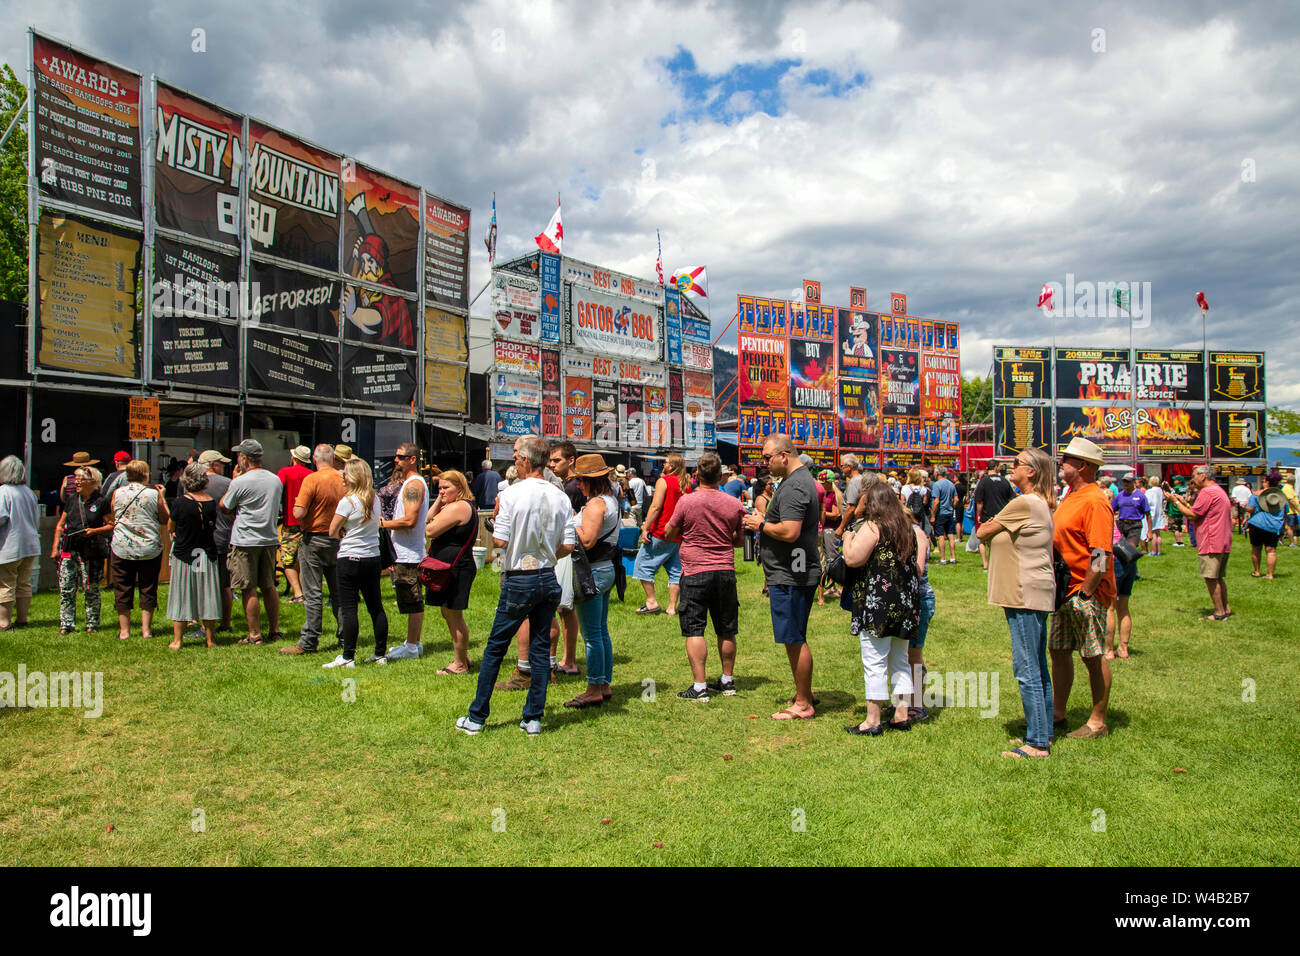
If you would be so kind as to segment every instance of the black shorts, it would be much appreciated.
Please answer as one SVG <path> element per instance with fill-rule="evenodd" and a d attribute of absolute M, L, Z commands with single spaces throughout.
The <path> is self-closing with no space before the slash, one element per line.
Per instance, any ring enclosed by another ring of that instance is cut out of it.
<path fill-rule="evenodd" d="M 713 627 L 717 636 L 721 638 L 734 638 L 738 631 L 738 601 L 735 571 L 716 570 L 683 575 L 680 581 L 680 599 L 678 609 L 679 623 L 683 637 L 703 636 L 705 632 L 708 616 L 712 616 Z"/>
<path fill-rule="evenodd" d="M 218 549 L 218 558 L 217 562 L 220 588 L 224 591 L 230 589 L 230 573 L 228 565 L 230 550 L 228 544 L 226 547 Z"/>
<path fill-rule="evenodd" d="M 1280 537 L 1278 533 L 1269 532 L 1254 526 L 1249 526 L 1249 538 L 1250 544 L 1254 547 L 1264 547 L 1269 548 L 1277 546 Z"/>
<path fill-rule="evenodd" d="M 477 573 L 477 568 L 473 561 L 463 561 L 453 569 L 451 585 L 439 593 L 435 593 L 426 588 L 424 602 L 426 606 L 441 607 L 451 610 L 464 611 L 468 606 L 473 583 Z"/>
<path fill-rule="evenodd" d="M 936 538 L 949 535 L 955 535 L 956 531 L 955 514 L 949 513 L 942 515 L 938 515 L 933 523 L 933 537 Z"/>

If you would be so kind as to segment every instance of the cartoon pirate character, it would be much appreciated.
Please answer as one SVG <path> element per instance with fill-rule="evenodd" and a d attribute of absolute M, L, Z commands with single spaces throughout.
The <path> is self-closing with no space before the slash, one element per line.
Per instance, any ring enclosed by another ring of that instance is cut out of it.
<path fill-rule="evenodd" d="M 343 306 L 346 319 L 368 336 L 377 336 L 381 344 L 409 348 L 415 348 L 415 336 L 408 303 L 403 298 L 349 285 L 346 289 Z M 353 247 L 350 274 L 355 278 L 381 285 L 396 287 L 388 266 L 388 248 L 384 239 L 372 231 L 359 237 Z"/>

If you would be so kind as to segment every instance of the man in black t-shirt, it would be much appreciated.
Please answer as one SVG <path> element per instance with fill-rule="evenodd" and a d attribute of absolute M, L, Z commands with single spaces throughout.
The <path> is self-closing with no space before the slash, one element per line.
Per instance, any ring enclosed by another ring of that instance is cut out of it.
<path fill-rule="evenodd" d="M 993 519 L 1015 495 L 1012 487 L 1003 475 L 1001 466 L 990 460 L 987 466 L 986 475 L 978 483 L 974 492 L 974 500 L 976 507 L 976 526 L 987 520 Z M 984 570 L 988 571 L 988 557 L 987 546 L 981 541 L 980 546 L 980 555 Z"/>
<path fill-rule="evenodd" d="M 796 695 L 790 706 L 771 716 L 778 720 L 807 719 L 815 716 L 812 692 L 812 655 L 806 641 L 808 619 L 820 576 L 817 545 L 820 510 L 816 484 L 809 469 L 802 464 L 794 444 L 787 435 L 778 434 L 768 438 L 763 448 L 763 458 L 773 478 L 781 479 L 763 515 L 751 514 L 744 519 L 745 530 L 758 532 L 760 555 L 767 577 L 774 641 L 785 646 L 796 685 Z"/>

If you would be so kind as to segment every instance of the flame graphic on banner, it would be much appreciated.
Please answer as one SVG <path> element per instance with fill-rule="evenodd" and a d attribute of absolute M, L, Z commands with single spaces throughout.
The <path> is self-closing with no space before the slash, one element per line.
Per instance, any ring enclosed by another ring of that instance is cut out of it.
<path fill-rule="evenodd" d="M 1140 413 L 1138 421 L 1138 439 L 1183 440 L 1198 439 L 1202 437 L 1191 425 L 1190 416 L 1186 410 L 1170 409 L 1139 409 L 1139 413 L 1145 412 L 1148 419 L 1144 421 Z"/>

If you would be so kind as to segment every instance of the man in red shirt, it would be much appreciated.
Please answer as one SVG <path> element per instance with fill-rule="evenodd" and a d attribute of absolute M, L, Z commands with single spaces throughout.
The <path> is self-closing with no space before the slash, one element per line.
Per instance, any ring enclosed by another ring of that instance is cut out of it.
<path fill-rule="evenodd" d="M 1074 676 L 1073 652 L 1077 649 L 1088 671 L 1093 707 L 1086 725 L 1067 735 L 1080 740 L 1101 737 L 1109 734 L 1106 719 L 1112 674 L 1103 653 L 1107 614 L 1116 592 L 1112 553 L 1114 526 L 1110 504 L 1096 482 L 1098 468 L 1105 461 L 1101 449 L 1091 441 L 1075 437 L 1063 452 L 1061 471 L 1070 490 L 1055 512 L 1053 544 L 1071 570 L 1070 596 L 1052 617 L 1048 646 L 1051 656 L 1053 716 L 1054 728 L 1065 726 L 1068 700 Z"/>
<path fill-rule="evenodd" d="M 696 474 L 699 484 L 697 490 L 680 498 L 662 533 L 666 541 L 680 541 L 681 566 L 679 620 L 693 677 L 693 687 L 678 694 L 681 699 L 708 702 L 710 692 L 732 697 L 735 693 L 734 669 L 738 626 L 738 601 L 733 549 L 743 543 L 742 520 L 746 512 L 738 499 L 718 489 L 723 466 L 717 453 L 705 452 L 699 459 Z M 707 647 L 704 636 L 708 615 L 712 616 L 721 663 L 721 676 L 717 684 L 706 684 Z"/>
<path fill-rule="evenodd" d="M 291 464 L 277 472 L 277 476 L 284 490 L 284 499 L 282 510 L 284 520 L 279 532 L 279 546 L 278 559 L 293 590 L 291 602 L 300 604 L 304 601 L 300 580 L 297 555 L 302 539 L 302 530 L 299 520 L 293 515 L 293 508 L 304 480 L 313 473 L 310 465 L 312 458 L 311 449 L 301 445 L 291 450 Z"/>
<path fill-rule="evenodd" d="M 1193 519 L 1201 573 L 1215 609 L 1204 620 L 1223 621 L 1232 614 L 1226 591 L 1226 568 L 1232 544 L 1231 503 L 1227 494 L 1215 480 L 1215 468 L 1211 465 L 1203 464 L 1195 467 L 1190 481 L 1196 492 L 1194 503 L 1189 504 L 1186 498 L 1176 493 L 1170 493 L 1170 499 L 1184 516 Z"/>

